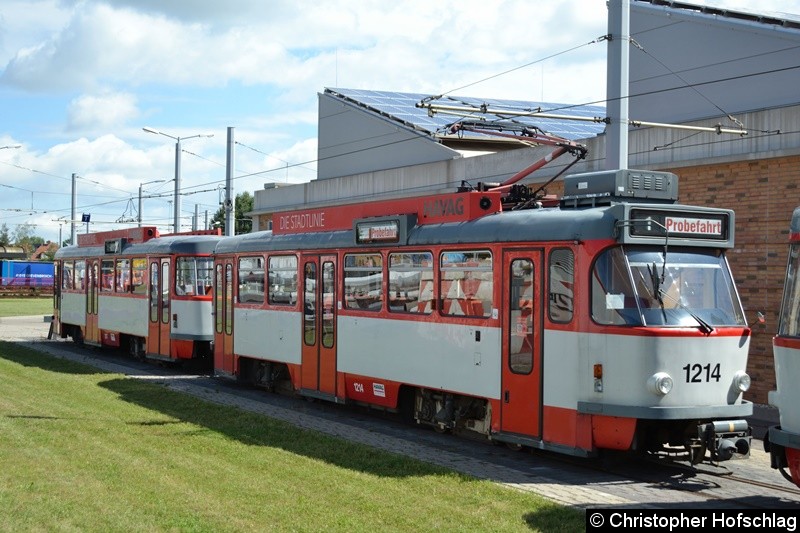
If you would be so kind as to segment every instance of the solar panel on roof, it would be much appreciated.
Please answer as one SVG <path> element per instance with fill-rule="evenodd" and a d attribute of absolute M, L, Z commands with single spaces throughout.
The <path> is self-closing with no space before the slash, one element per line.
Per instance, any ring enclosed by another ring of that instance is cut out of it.
<path fill-rule="evenodd" d="M 419 108 L 415 105 L 430 96 L 425 94 L 351 89 L 328 89 L 366 108 L 412 125 L 431 134 L 442 133 L 448 125 L 458 121 L 459 117 L 440 113 L 429 116 L 427 109 Z M 605 115 L 604 106 L 588 105 L 577 106 L 557 103 L 454 96 L 449 96 L 437 101 L 444 104 L 470 106 L 477 109 L 486 104 L 492 108 L 513 111 L 540 110 L 566 116 L 589 117 L 601 117 Z M 595 136 L 603 132 L 605 125 L 601 123 L 579 122 L 566 119 L 544 118 L 533 115 L 513 117 L 514 123 L 537 127 L 544 131 L 572 140 L 584 139 Z M 467 133 L 464 135 L 473 138 L 486 137 L 480 134 Z M 488 119 L 491 115 L 483 115 L 476 113 L 475 117 L 481 116 Z"/>

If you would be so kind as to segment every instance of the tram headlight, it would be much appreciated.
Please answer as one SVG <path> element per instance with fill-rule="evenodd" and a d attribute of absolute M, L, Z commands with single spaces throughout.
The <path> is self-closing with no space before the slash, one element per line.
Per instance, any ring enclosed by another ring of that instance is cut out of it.
<path fill-rule="evenodd" d="M 647 384 L 650 391 L 654 394 L 663 396 L 669 393 L 672 389 L 674 384 L 670 375 L 664 372 L 658 372 L 649 378 Z"/>
<path fill-rule="evenodd" d="M 745 392 L 750 389 L 751 382 L 751 378 L 746 372 L 742 371 L 737 371 L 734 376 L 733 382 L 735 387 L 740 391 Z"/>

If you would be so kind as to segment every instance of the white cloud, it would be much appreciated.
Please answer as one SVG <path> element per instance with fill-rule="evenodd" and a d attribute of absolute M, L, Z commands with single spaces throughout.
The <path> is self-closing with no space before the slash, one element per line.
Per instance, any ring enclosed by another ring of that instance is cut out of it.
<path fill-rule="evenodd" d="M 157 17 L 148 16 L 129 10 L 115 10 L 106 5 L 88 2 L 79 4 L 69 22 L 63 29 L 46 40 L 20 50 L 8 64 L 2 78 L 8 84 L 31 90 L 76 89 L 96 89 L 107 81 L 135 83 L 161 78 L 187 81 L 186 72 L 176 68 L 182 64 L 175 56 L 175 52 L 192 50 L 187 44 L 200 29 L 193 26 L 186 26 Z"/>
<path fill-rule="evenodd" d="M 0 65 L 7 63 L 17 52 L 21 48 L 20 43 L 31 42 L 41 42 L 47 40 L 49 35 L 60 30 L 64 24 L 64 20 L 68 18 L 71 7 L 62 2 L 54 2 L 50 0 L 43 0 L 9 1 L 0 2 Z"/>
<path fill-rule="evenodd" d="M 589 22 L 588 13 L 605 16 L 604 1 L 578 3 L 552 0 L 537 3 L 534 9 L 528 2 L 504 1 L 489 9 L 477 0 L 452 3 L 405 2 L 393 4 L 373 0 L 368 2 L 302 2 L 295 4 L 239 2 L 239 16 L 217 18 L 218 8 L 204 2 L 190 15 L 184 11 L 190 3 L 164 3 L 164 12 L 157 11 L 160 4 L 151 4 L 151 11 L 134 11 L 126 1 L 116 5 L 90 2 L 77 4 L 70 22 L 54 36 L 19 50 L 2 75 L 5 82 L 24 88 L 43 90 L 61 88 L 94 91 L 107 84 L 144 85 L 150 83 L 201 86 L 222 86 L 233 81 L 249 84 L 267 84 L 311 95 L 325 85 L 357 85 L 409 90 L 431 87 L 433 92 L 451 89 L 440 80 L 459 77 L 477 81 L 475 74 L 490 75 L 534 60 L 555 46 L 574 46 L 575 32 L 563 32 L 563 23 L 572 17 Z M 239 18 L 250 14 L 246 25 Z"/>
<path fill-rule="evenodd" d="M 104 132 L 121 127 L 129 120 L 140 117 L 140 113 L 137 107 L 137 99 L 135 95 L 122 93 L 107 93 L 98 95 L 83 95 L 71 101 L 68 107 L 68 117 L 67 130 L 83 132 L 87 131 Z"/>
<path fill-rule="evenodd" d="M 604 0 L 540 0 L 534 3 L 516 0 L 495 1 L 489 6 L 482 0 L 447 1 L 435 3 L 418 0 L 390 3 L 380 0 L 316 2 L 311 0 L 266 2 L 242 0 L 223 3 L 211 1 L 108 0 L 104 2 L 74 2 L 72 11 L 49 9 L 50 14 L 72 15 L 60 30 L 19 47 L 1 75 L 5 83 L 32 90 L 68 89 L 93 92 L 104 86 L 160 84 L 211 87 L 219 87 L 235 81 L 245 84 L 269 84 L 296 92 L 312 93 L 327 85 L 376 87 L 419 91 L 423 86 L 435 92 L 461 86 L 587 42 L 605 31 L 606 9 Z M 602 43 L 547 61 L 543 69 L 555 72 L 584 64 L 605 53 Z M 10 11 L 18 12 L 20 3 L 12 1 Z M 764 8 L 782 5 L 765 0 Z M 505 93 L 513 93 L 512 83 L 507 83 Z"/>

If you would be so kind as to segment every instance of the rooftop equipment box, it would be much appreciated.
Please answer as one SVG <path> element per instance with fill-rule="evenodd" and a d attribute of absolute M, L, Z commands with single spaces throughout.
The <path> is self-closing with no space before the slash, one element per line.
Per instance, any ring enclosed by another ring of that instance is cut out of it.
<path fill-rule="evenodd" d="M 616 200 L 635 199 L 651 201 L 655 203 L 674 202 L 678 199 L 678 176 L 669 172 L 663 172 L 625 169 L 611 170 L 571 175 L 564 178 L 564 200 L 593 199 L 592 203 L 601 203 Z"/>

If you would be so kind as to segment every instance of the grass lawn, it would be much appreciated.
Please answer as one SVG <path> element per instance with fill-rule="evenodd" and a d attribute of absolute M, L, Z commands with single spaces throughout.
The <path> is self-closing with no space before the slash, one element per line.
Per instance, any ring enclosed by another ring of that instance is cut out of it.
<path fill-rule="evenodd" d="M 53 296 L 39 298 L 0 298 L 0 317 L 20 316 L 41 315 L 51 315 L 53 312 Z"/>
<path fill-rule="evenodd" d="M 208 403 L 160 385 L 135 380 L 55 358 L 9 343 L 0 344 L 0 531 L 63 530 L 94 531 L 368 531 L 584 531 L 584 512 L 552 504 L 534 495 L 511 490 L 418 461 L 333 438 L 233 408 Z"/>

